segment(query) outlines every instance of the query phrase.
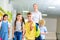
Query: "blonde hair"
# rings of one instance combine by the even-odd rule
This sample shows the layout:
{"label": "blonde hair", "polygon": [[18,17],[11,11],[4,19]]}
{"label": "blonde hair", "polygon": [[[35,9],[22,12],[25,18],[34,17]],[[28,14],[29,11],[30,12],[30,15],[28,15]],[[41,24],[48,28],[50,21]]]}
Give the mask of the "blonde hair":
{"label": "blonde hair", "polygon": [[39,21],[40,26],[41,25],[45,25],[45,20],[43,19]]}
{"label": "blonde hair", "polygon": [[35,5],[39,6],[38,5],[37,3],[34,3],[33,6]]}

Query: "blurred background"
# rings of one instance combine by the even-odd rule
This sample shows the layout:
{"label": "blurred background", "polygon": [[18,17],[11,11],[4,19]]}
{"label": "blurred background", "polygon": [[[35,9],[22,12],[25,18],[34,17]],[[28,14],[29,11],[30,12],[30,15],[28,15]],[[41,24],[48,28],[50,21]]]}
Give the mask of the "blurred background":
{"label": "blurred background", "polygon": [[[46,26],[48,30],[48,34],[46,36],[46,40],[50,39],[51,40],[60,40],[60,0],[0,0],[0,7],[4,8],[2,9],[9,11],[7,10],[11,11],[13,16],[12,20],[14,20],[16,15],[17,12],[23,13],[22,14],[26,19],[26,13],[30,11],[31,13],[33,10],[33,4],[36,3],[38,4],[39,10],[42,14],[44,19],[45,19],[46,23]],[[10,40],[11,38],[11,33],[10,35]],[[13,24],[14,21],[11,23]],[[14,25],[12,25],[12,26],[13,26]],[[11,26],[11,28],[12,28],[12,27]],[[11,31],[12,31],[12,30],[11,29]]]}

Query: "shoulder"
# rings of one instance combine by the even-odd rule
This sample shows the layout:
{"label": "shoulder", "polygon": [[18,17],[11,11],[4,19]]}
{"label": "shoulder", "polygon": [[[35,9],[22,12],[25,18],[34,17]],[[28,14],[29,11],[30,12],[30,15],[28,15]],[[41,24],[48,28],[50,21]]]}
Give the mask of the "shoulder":
{"label": "shoulder", "polygon": [[41,15],[42,13],[38,11],[38,14]]}
{"label": "shoulder", "polygon": [[46,29],[47,29],[45,25],[43,28]]}

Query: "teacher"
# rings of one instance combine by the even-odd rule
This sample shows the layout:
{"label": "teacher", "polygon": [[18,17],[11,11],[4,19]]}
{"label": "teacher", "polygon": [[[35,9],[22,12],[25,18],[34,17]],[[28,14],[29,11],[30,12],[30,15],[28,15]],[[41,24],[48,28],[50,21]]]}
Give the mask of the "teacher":
{"label": "teacher", "polygon": [[[38,4],[34,3],[33,6],[34,11],[30,13],[32,13],[33,20],[36,24],[36,31],[38,31],[39,21],[40,20],[42,19],[42,14],[43,13],[39,12],[38,8]],[[41,39],[40,36],[35,39],[36,40],[40,40]]]}

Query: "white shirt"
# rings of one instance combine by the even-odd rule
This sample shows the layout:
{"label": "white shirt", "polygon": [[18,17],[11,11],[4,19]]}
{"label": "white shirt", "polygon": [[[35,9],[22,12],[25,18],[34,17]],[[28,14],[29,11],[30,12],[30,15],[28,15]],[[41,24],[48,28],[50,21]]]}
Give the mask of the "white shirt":
{"label": "white shirt", "polygon": [[41,20],[42,19],[42,15],[41,12],[37,11],[38,12],[30,12],[32,13],[33,21],[36,23],[38,23],[40,19]]}
{"label": "white shirt", "polygon": [[[43,27],[40,27],[40,32],[46,32],[47,34],[47,29],[44,25]],[[43,34],[41,34],[41,38],[44,39],[45,39],[45,35]]]}
{"label": "white shirt", "polygon": [[17,20],[16,25],[16,31],[21,32],[22,32],[21,27],[22,29],[21,25],[21,22],[18,22]]}

